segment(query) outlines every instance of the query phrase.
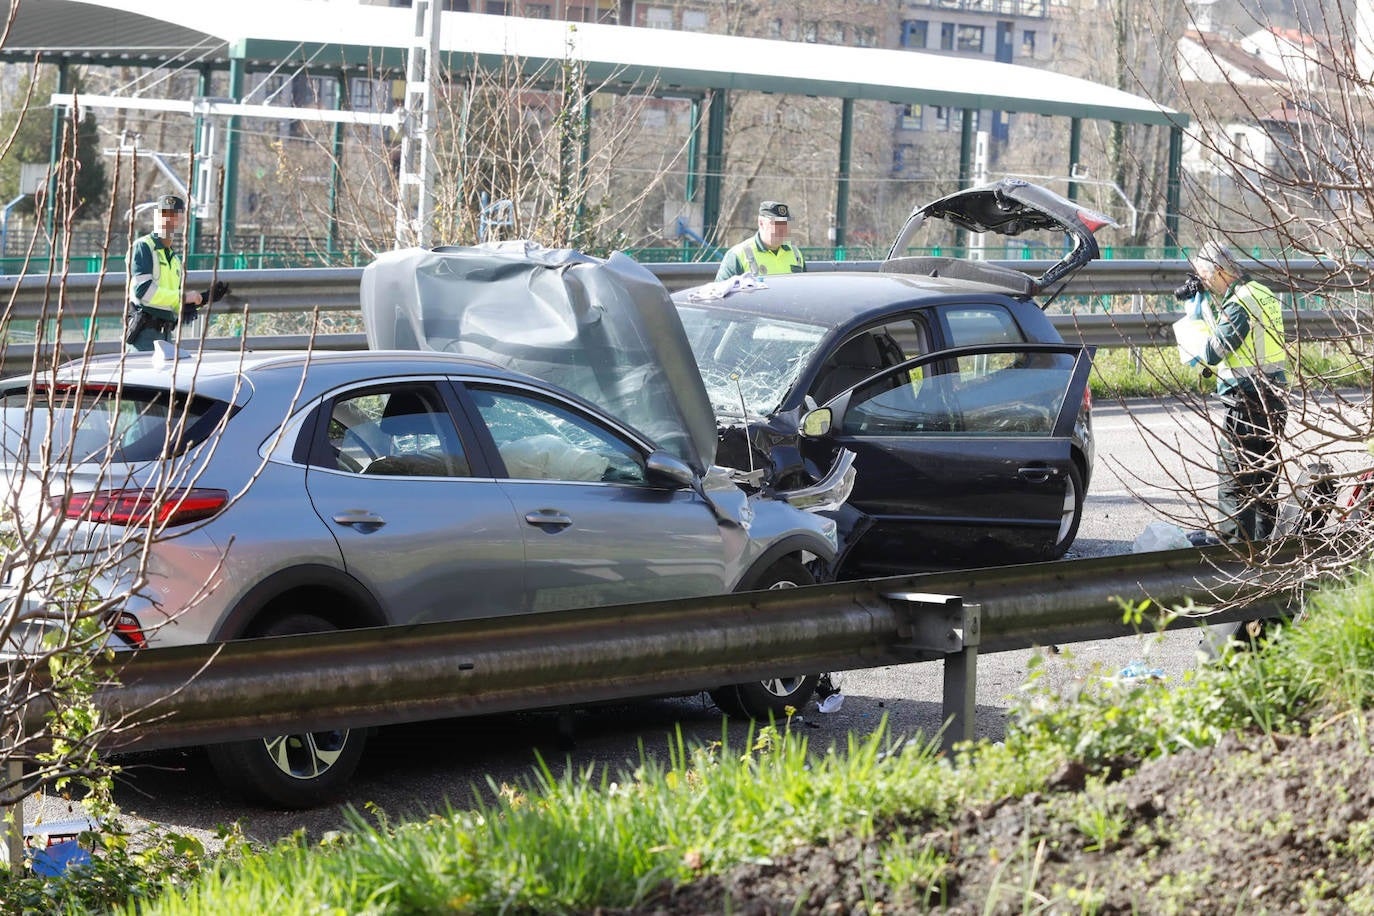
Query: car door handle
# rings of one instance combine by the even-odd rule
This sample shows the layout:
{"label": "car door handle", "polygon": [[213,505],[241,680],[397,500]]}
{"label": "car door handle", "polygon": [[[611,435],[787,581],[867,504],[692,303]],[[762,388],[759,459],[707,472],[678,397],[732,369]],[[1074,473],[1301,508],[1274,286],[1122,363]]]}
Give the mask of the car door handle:
{"label": "car door handle", "polygon": [[1045,483],[1057,474],[1053,468],[1042,466],[1028,466],[1019,468],[1017,473],[1020,478],[1028,482],[1035,483]]}
{"label": "car door handle", "polygon": [[366,510],[346,510],[332,516],[334,522],[341,525],[354,527],[360,530],[374,530],[384,526],[387,522],[381,517]]}
{"label": "car door handle", "polygon": [[528,524],[541,527],[565,528],[573,524],[571,517],[557,510],[545,509],[529,512],[525,515],[525,520]]}

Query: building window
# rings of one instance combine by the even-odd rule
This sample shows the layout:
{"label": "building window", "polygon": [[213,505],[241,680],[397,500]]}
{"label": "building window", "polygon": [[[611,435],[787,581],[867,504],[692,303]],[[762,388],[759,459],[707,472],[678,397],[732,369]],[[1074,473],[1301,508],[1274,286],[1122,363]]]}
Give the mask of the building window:
{"label": "building window", "polygon": [[552,17],[552,11],[549,4],[533,3],[525,3],[523,9],[524,16],[528,18],[549,19]]}
{"label": "building window", "polygon": [[373,111],[374,85],[372,80],[361,78],[351,78],[349,82],[350,100],[349,104],[352,110],[366,112]]}
{"label": "building window", "polygon": [[950,117],[951,109],[947,106],[935,106],[934,111],[934,118],[937,127],[942,130],[948,130],[950,126]]}
{"label": "building window", "polygon": [[688,31],[694,31],[703,32],[707,30],[708,26],[708,16],[705,11],[697,10],[685,10],[682,15],[682,29]]}
{"label": "building window", "polygon": [[980,26],[960,25],[957,30],[956,47],[957,51],[982,53],[984,45],[984,28]]}
{"label": "building window", "polygon": [[901,106],[899,121],[899,127],[904,130],[922,130],[923,106],[919,104],[908,104]]}
{"label": "building window", "polygon": [[844,45],[846,42],[846,34],[844,22],[832,21],[829,25],[829,43],[836,45]]}
{"label": "building window", "polygon": [[940,50],[950,51],[954,50],[955,31],[955,27],[953,23],[942,23],[941,26]]}
{"label": "building window", "polygon": [[853,31],[854,37],[854,45],[861,47],[875,47],[877,44],[876,31],[873,27],[861,26],[855,26]]}
{"label": "building window", "polygon": [[1024,30],[1022,35],[1021,48],[1021,57],[1033,58],[1035,54],[1035,42],[1036,34],[1034,30]]}
{"label": "building window", "polygon": [[645,26],[649,28],[664,29],[672,29],[673,25],[672,9],[663,7],[648,7],[645,12]]}
{"label": "building window", "polygon": [[819,36],[819,22],[812,20],[803,23],[801,40],[808,43],[817,43]]}
{"label": "building window", "polygon": [[902,26],[902,33],[901,44],[903,48],[925,49],[927,44],[928,24],[927,20],[904,20]]}
{"label": "building window", "polygon": [[783,21],[779,18],[773,18],[768,25],[768,37],[772,39],[783,39]]}
{"label": "building window", "polygon": [[892,169],[894,173],[902,173],[912,161],[914,157],[914,145],[910,144],[899,144],[893,147],[893,156]]}
{"label": "building window", "polygon": [[507,15],[508,13],[506,0],[486,0],[485,5],[485,13],[495,15]]}

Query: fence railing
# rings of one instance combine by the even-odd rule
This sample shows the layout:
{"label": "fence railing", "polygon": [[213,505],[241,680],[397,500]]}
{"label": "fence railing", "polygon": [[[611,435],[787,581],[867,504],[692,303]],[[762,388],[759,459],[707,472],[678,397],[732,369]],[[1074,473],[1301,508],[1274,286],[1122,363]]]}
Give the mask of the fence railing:
{"label": "fence railing", "polygon": [[[338,247],[323,239],[286,238],[273,235],[244,235],[225,254],[207,250],[186,255],[187,269],[245,270],[364,266],[376,255],[372,250],[356,246]],[[0,253],[0,275],[125,271],[126,254],[113,248],[104,253],[99,243],[73,246],[73,253],[54,261],[46,257],[27,257],[20,249]],[[939,246],[908,249],[909,255],[1019,261],[1053,260],[1062,253],[1042,244],[1014,243],[973,249],[967,246]],[[681,244],[625,249],[625,253],[640,263],[718,263],[729,246]],[[821,261],[856,262],[885,257],[887,245],[858,244],[838,247],[799,246],[809,263]],[[1187,252],[1178,247],[1101,245],[1101,260],[1174,260]],[[1289,261],[1287,253],[1255,247],[1245,253],[1257,260]]]}
{"label": "fence railing", "polygon": [[[123,273],[74,273],[63,276],[29,275],[0,277],[0,302],[8,303],[6,344],[0,356],[0,374],[25,372],[33,363],[35,348],[47,353],[59,346],[66,357],[116,352],[121,349],[126,279]],[[1056,299],[1055,310],[1068,298],[1076,298],[1081,309],[1049,316],[1065,339],[1103,347],[1152,347],[1172,343],[1170,324],[1180,316],[1171,294],[1189,270],[1186,260],[1095,261],[1073,276]],[[216,307],[220,315],[308,315],[315,312],[359,321],[359,283],[363,268],[304,268],[188,272],[189,286],[208,286],[213,277],[231,284],[235,295]],[[1306,294],[1333,279],[1330,266],[1310,260],[1259,263],[1261,278],[1299,307],[1288,312],[1287,328],[1296,338],[1321,339],[1371,330],[1368,309],[1301,308],[1321,303]],[[207,337],[203,345],[217,349],[298,349],[312,344],[308,335],[259,334],[250,319],[235,337]],[[655,263],[646,265],[672,291],[711,281],[716,265],[704,263]],[[359,322],[357,332],[324,333],[314,338],[314,346],[330,349],[363,349],[366,345]],[[819,261],[809,264],[810,271],[877,270],[878,261]],[[994,261],[1038,275],[1050,266],[1047,261]],[[1345,288],[1368,285],[1368,273],[1339,277]],[[1126,297],[1131,297],[1129,312],[1116,306]],[[198,339],[201,331],[194,327],[183,333]]]}

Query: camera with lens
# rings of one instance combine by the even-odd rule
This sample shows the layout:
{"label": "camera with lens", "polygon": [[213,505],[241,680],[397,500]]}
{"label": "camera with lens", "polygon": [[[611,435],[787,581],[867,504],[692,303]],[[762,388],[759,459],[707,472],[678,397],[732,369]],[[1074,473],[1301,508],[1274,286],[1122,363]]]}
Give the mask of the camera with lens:
{"label": "camera with lens", "polygon": [[1191,299],[1203,292],[1205,288],[1202,281],[1198,275],[1194,273],[1190,273],[1186,278],[1184,282],[1173,291],[1174,297],[1180,301],[1185,301]]}

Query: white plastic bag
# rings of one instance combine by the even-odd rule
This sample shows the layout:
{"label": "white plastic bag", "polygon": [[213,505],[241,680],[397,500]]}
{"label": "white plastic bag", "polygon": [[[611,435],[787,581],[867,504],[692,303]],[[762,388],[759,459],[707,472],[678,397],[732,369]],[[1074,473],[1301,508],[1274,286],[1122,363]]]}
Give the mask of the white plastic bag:
{"label": "white plastic bag", "polygon": [[1188,548],[1192,546],[1184,531],[1177,526],[1163,521],[1151,521],[1136,538],[1132,548],[1134,553],[1154,552]]}

